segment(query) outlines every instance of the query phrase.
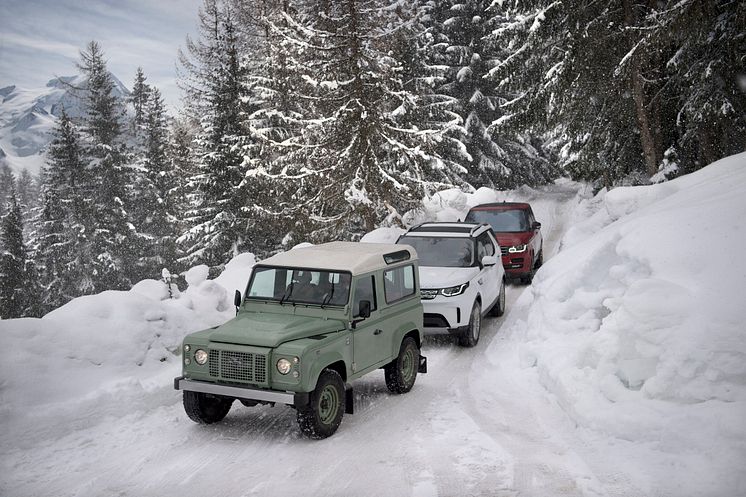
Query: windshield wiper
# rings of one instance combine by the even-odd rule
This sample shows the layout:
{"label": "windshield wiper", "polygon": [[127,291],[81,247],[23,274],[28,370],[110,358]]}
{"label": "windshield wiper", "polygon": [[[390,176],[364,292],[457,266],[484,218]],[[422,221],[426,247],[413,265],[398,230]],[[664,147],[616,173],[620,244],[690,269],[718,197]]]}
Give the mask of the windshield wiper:
{"label": "windshield wiper", "polygon": [[284,293],[279,302],[281,306],[285,301],[285,299],[290,297],[292,294],[294,286],[294,282],[291,282],[287,289],[286,293]]}
{"label": "windshield wiper", "polygon": [[326,304],[330,302],[333,297],[335,289],[336,284],[332,282],[331,290],[323,300],[321,304],[322,309]]}

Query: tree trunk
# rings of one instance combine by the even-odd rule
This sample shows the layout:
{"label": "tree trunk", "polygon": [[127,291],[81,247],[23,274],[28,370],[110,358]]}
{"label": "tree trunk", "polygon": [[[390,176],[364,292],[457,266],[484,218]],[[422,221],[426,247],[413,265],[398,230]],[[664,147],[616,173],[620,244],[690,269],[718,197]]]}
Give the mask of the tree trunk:
{"label": "tree trunk", "polygon": [[[651,118],[646,107],[645,90],[640,59],[638,54],[635,54],[630,62],[631,72],[632,93],[635,106],[637,121],[640,132],[641,144],[646,166],[646,172],[649,177],[657,172],[658,168],[658,155],[656,149],[656,145]],[[632,0],[623,0],[624,8],[625,21],[628,26],[634,26],[634,14],[632,10]]]}

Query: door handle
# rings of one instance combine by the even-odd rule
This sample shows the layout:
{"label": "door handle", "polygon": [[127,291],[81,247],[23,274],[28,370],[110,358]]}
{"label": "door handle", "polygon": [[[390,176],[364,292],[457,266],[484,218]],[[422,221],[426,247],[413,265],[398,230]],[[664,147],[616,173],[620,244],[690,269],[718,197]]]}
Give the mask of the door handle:
{"label": "door handle", "polygon": [[376,329],[374,332],[374,335],[379,335],[384,331],[380,329]]}

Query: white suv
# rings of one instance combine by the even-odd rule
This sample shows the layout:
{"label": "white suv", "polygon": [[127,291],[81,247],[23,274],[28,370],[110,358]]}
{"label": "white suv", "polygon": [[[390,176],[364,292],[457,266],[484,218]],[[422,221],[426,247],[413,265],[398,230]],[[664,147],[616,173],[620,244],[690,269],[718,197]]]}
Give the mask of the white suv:
{"label": "white suv", "polygon": [[460,346],[473,347],[479,340],[482,316],[489,312],[499,317],[505,311],[505,272],[500,259],[500,248],[489,225],[466,223],[425,223],[410,229],[398,239],[397,243],[410,245],[416,249],[420,262],[419,270],[422,301],[424,308],[424,325],[426,334],[447,333],[457,335]]}

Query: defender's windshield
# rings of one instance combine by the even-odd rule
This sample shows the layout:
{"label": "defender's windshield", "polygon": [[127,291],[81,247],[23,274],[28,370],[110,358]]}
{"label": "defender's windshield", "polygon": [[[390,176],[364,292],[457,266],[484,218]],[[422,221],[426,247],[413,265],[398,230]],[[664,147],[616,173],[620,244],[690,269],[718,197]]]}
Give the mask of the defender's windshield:
{"label": "defender's windshield", "polygon": [[302,269],[258,266],[254,268],[253,273],[247,294],[248,299],[276,300],[281,302],[339,306],[345,306],[348,301],[351,277],[349,273]]}
{"label": "defender's windshield", "polygon": [[446,237],[434,237],[405,236],[400,239],[398,243],[407,244],[415,248],[419,258],[420,266],[449,267],[470,267],[474,265],[474,243],[472,239],[468,238]]}
{"label": "defender's windshield", "polygon": [[469,212],[465,220],[466,222],[481,223],[487,223],[491,225],[494,232],[522,232],[529,231],[529,226],[526,211],[518,209],[513,209],[509,210],[478,210]]}

